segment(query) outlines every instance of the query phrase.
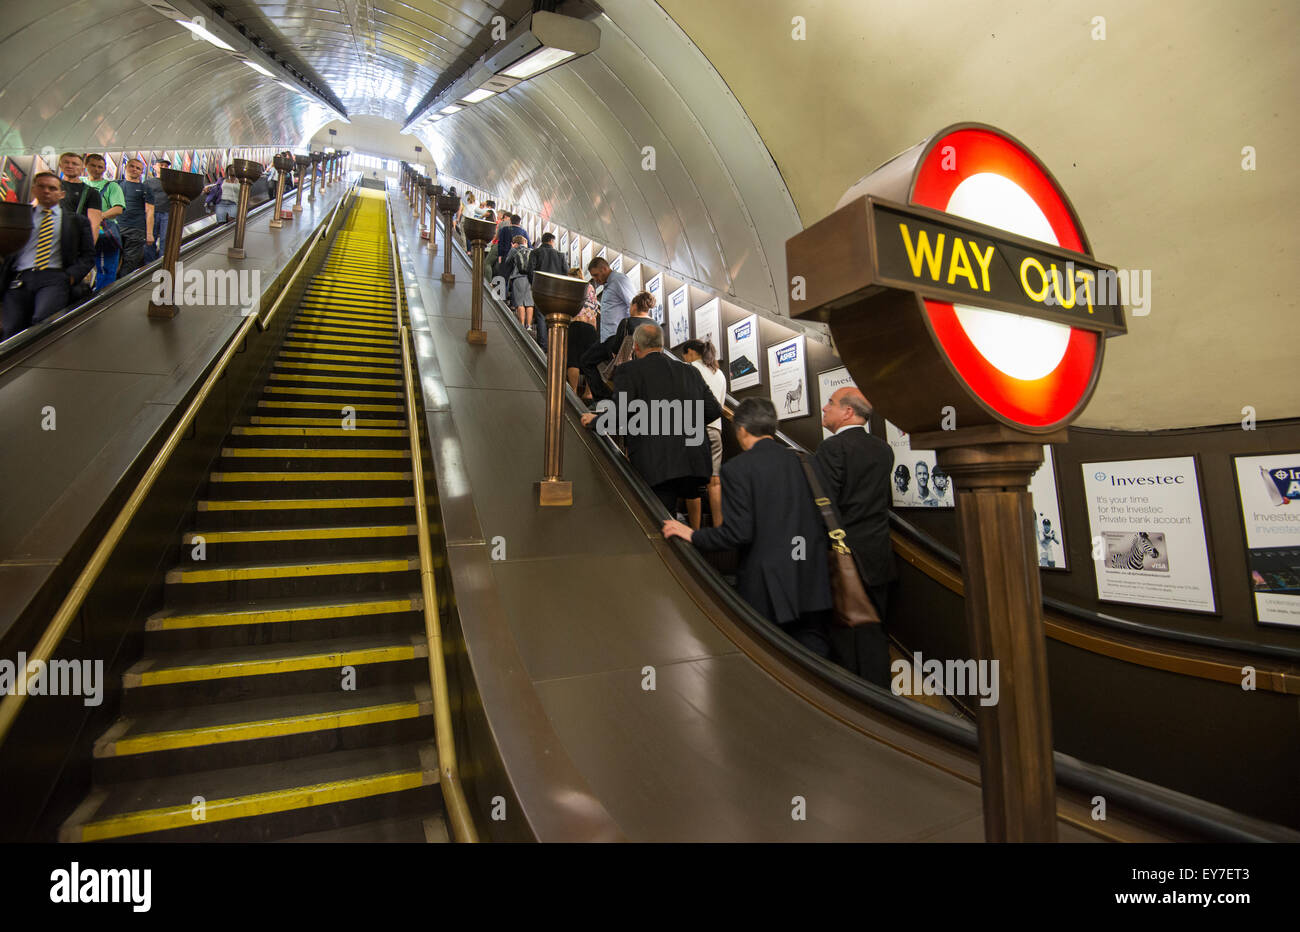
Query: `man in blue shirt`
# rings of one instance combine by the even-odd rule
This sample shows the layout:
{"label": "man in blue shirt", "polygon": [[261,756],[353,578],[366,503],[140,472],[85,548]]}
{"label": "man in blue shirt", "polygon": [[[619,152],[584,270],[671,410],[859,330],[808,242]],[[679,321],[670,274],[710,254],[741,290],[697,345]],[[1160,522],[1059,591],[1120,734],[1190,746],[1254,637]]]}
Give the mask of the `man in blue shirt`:
{"label": "man in blue shirt", "polygon": [[131,158],[124,165],[125,178],[117,183],[123,192],[125,207],[118,223],[122,238],[122,255],[118,273],[119,277],[124,277],[143,265],[145,246],[153,244],[151,231],[157,207],[152,190],[142,179],[144,164],[139,158]]}
{"label": "man in blue shirt", "polygon": [[631,303],[635,295],[635,289],[630,279],[622,273],[614,271],[603,257],[592,258],[587,269],[596,285],[605,287],[601,296],[600,337],[602,341],[607,340],[616,330],[620,322],[629,316]]}
{"label": "man in blue shirt", "polygon": [[512,247],[512,241],[515,236],[524,236],[526,246],[531,246],[527,231],[521,226],[522,218],[519,214],[511,214],[509,218],[510,223],[499,227],[497,232],[498,254],[498,262],[502,267]]}

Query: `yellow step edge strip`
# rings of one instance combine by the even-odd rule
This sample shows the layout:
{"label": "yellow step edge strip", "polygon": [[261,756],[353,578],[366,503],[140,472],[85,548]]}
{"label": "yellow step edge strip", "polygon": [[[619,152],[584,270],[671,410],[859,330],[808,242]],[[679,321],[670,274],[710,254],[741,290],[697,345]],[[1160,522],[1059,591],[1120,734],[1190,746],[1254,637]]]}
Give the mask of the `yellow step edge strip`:
{"label": "yellow step edge strip", "polygon": [[377,339],[388,333],[395,333],[397,328],[390,326],[383,326],[376,324],[369,324],[332,315],[301,314],[297,321],[307,321],[315,324],[330,325],[337,327],[348,327],[353,328],[350,332],[360,336],[366,336]]}
{"label": "yellow step edge strip", "polygon": [[[270,814],[414,789],[437,782],[438,771],[419,770],[367,776],[239,797],[207,801],[205,808],[206,823]],[[192,804],[130,813],[80,826],[78,840],[88,842],[199,825],[194,818]]]}
{"label": "yellow step edge strip", "polygon": [[378,357],[383,356],[401,357],[396,349],[389,349],[387,344],[382,341],[366,339],[333,338],[318,336],[310,338],[290,336],[281,346],[295,351],[318,352],[356,352]]}
{"label": "yellow step edge strip", "polygon": [[367,318],[381,320],[391,318],[394,307],[391,302],[377,305],[378,300],[361,296],[353,300],[341,300],[338,296],[309,294],[302,299],[300,308],[305,311],[330,311],[349,314]]}
{"label": "yellow step edge strip", "polygon": [[310,321],[320,323],[330,323],[338,327],[351,327],[357,330],[380,331],[387,329],[393,329],[390,325],[394,315],[386,315],[382,317],[368,317],[340,312],[333,309],[305,309],[297,316],[296,321]]}
{"label": "yellow step edge strip", "polygon": [[282,350],[278,359],[289,359],[314,360],[337,362],[351,362],[398,367],[399,361],[386,359],[382,356],[369,356],[366,350],[358,350],[354,353],[334,352],[321,352],[290,350]]}
{"label": "yellow step edge strip", "polygon": [[400,430],[380,429],[364,429],[344,430],[340,428],[300,427],[236,427],[231,430],[233,434],[239,436],[311,437],[354,437],[389,438],[408,437],[408,432],[404,429]]}
{"label": "yellow step edge strip", "polygon": [[275,366],[287,369],[314,371],[339,372],[378,373],[391,371],[391,367],[382,367],[359,365],[337,365],[329,363],[312,364],[305,362],[276,360]]}
{"label": "yellow step edge strip", "polygon": [[400,398],[400,393],[394,392],[347,389],[295,388],[272,386],[268,386],[263,391],[263,395],[286,395],[335,398],[342,402],[351,399],[363,398],[378,399],[393,399]]}
{"label": "yellow step edge strip", "polygon": [[322,669],[332,669],[348,665],[401,662],[425,657],[428,649],[423,644],[411,643],[270,659],[164,668],[133,673],[129,672],[124,675],[124,688],[140,688],[250,676],[275,675]]}
{"label": "yellow step edge strip", "polygon": [[362,449],[342,448],[335,449],[325,448],[297,449],[290,448],[228,447],[222,449],[222,456],[234,458],[271,458],[290,457],[315,459],[320,458],[359,458],[392,459],[410,458],[409,451],[366,448]]}
{"label": "yellow step edge strip", "polygon": [[[251,424],[257,426],[279,426],[326,427],[340,424],[341,417],[324,418],[302,417],[274,417],[254,416],[249,419]],[[373,418],[356,421],[368,428],[401,428],[405,426],[405,421],[379,418]]]}
{"label": "yellow step edge strip", "polygon": [[416,532],[414,526],[408,525],[381,526],[292,528],[276,529],[221,531],[204,531],[188,532],[182,536],[182,544],[190,545],[200,538],[206,543],[228,543],[369,538],[410,536]]}
{"label": "yellow step edge strip", "polygon": [[387,347],[395,344],[396,338],[387,338],[377,334],[368,334],[339,328],[310,326],[302,327],[295,326],[287,333],[288,339],[322,341],[332,343],[357,344]]}
{"label": "yellow step edge strip", "polygon": [[345,575],[366,575],[399,572],[405,572],[418,567],[418,561],[407,559],[390,559],[386,560],[364,560],[341,562],[307,563],[284,565],[215,568],[201,569],[174,569],[167,572],[165,579],[167,583],[195,584],[200,583],[249,581],[253,580],[306,578]]}
{"label": "yellow step edge strip", "polygon": [[343,384],[372,385],[387,385],[400,384],[400,379],[394,378],[358,377],[315,376],[293,373],[272,373],[268,381],[275,382],[289,381],[298,382],[324,382],[330,385]]}
{"label": "yellow step edge strip", "polygon": [[[258,402],[259,407],[282,409],[313,410],[328,410],[341,411],[341,405],[347,402],[311,402],[270,399],[263,399]],[[400,405],[370,404],[350,404],[356,412],[381,413],[400,413],[405,409]]]}
{"label": "yellow step edge strip", "polygon": [[313,510],[327,508],[405,507],[414,504],[413,497],[377,497],[373,498],[264,500],[202,500],[197,503],[198,511],[247,511],[270,510]]}
{"label": "yellow step edge strip", "polygon": [[212,473],[210,477],[212,481],[219,482],[290,481],[331,481],[335,479],[351,481],[384,481],[411,480],[410,472],[386,471],[319,471],[305,472],[283,471],[268,471],[266,472],[234,472]]}
{"label": "yellow step edge strip", "polygon": [[422,609],[422,598],[407,598],[358,603],[232,612],[204,613],[151,617],[146,624],[146,630],[154,631],[225,627],[238,625],[271,624],[409,612]]}
{"label": "yellow step edge strip", "polygon": [[432,703],[413,700],[390,703],[359,708],[293,716],[250,722],[241,722],[162,732],[146,733],[116,740],[95,748],[95,757],[117,757],[285,736],[406,720],[432,714]]}

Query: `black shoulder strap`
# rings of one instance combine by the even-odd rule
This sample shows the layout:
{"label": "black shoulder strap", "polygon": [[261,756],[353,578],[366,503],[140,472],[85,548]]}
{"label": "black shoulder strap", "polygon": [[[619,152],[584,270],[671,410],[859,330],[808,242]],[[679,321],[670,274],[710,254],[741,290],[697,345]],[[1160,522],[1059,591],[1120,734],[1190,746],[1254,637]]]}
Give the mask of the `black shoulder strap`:
{"label": "black shoulder strap", "polygon": [[88,184],[83,183],[83,189],[79,199],[77,207],[75,212],[78,214],[82,213],[90,188]]}

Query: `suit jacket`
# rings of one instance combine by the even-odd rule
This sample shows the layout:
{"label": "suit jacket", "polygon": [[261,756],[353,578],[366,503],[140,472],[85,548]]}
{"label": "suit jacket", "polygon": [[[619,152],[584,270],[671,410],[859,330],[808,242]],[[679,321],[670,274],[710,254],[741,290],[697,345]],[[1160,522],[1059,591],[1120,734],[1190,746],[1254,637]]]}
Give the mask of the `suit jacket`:
{"label": "suit jacket", "polygon": [[527,269],[527,274],[531,284],[533,281],[534,273],[538,271],[559,275],[568,275],[568,264],[564,256],[552,246],[544,244],[533,250],[529,258]]}
{"label": "suit jacket", "polygon": [[[703,485],[712,474],[712,460],[705,427],[712,420],[722,415],[721,408],[697,370],[661,353],[651,353],[639,359],[633,358],[615,370],[614,390],[616,401],[623,392],[627,402],[681,401],[681,421],[675,418],[655,429],[647,418],[646,432],[634,432],[625,437],[629,459],[642,477],[652,486],[674,479],[697,478]],[[700,439],[698,445],[688,446],[687,439]],[[686,421],[688,405],[692,421]],[[694,436],[686,432],[688,425]]]}
{"label": "suit jacket", "polygon": [[867,585],[881,585],[893,579],[896,573],[889,533],[890,484],[894,453],[888,443],[862,429],[844,431],[822,441],[814,455],[825,482],[825,490],[838,511],[849,547],[857,558]]}
{"label": "suit jacket", "polygon": [[[750,450],[723,463],[721,471],[723,525],[695,530],[692,540],[697,548],[704,551],[731,549],[739,550],[738,592],[755,610],[777,624],[791,622],[808,613],[832,608],[828,563],[828,533],[813,498],[797,454],[770,437],[756,442]],[[796,559],[797,536],[803,538],[802,559]]]}
{"label": "suit jacket", "polygon": [[[61,211],[60,242],[63,269],[74,284],[84,278],[94,266],[96,257],[93,236],[89,220],[84,216],[65,209]],[[4,260],[0,270],[0,295],[8,288],[16,272],[17,252]]]}

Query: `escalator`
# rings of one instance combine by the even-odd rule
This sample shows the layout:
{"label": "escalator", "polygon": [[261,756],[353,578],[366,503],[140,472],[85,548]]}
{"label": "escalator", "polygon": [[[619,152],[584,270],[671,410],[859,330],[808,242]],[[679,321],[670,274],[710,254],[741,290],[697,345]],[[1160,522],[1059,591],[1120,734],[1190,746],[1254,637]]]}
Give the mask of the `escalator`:
{"label": "escalator", "polygon": [[425,626],[399,330],[405,314],[394,288],[385,201],[363,190],[303,297],[255,403],[226,436],[180,543],[181,562],[165,574],[162,607],[146,621],[142,657],[124,673],[119,719],[94,742],[91,791],[59,831],[62,841],[126,840],[135,841],[446,841],[449,836],[443,809]]}

